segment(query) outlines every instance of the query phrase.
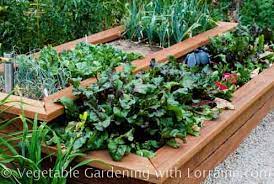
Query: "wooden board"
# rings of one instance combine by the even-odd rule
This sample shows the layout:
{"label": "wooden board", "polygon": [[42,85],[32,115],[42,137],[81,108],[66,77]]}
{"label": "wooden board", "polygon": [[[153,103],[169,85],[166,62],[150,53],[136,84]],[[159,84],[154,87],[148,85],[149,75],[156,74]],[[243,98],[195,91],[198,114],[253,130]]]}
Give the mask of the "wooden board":
{"label": "wooden board", "polygon": [[[43,101],[40,101],[27,98],[13,95],[11,95],[8,100],[9,100],[9,103],[5,103],[4,105],[0,106],[0,110],[5,110],[6,113],[14,114],[18,115],[24,112],[25,116],[29,118],[34,118],[37,113],[39,119],[42,120],[47,120],[47,114],[45,110],[45,105]],[[8,94],[0,92],[0,99],[5,99],[8,95]]]}
{"label": "wooden board", "polygon": [[[116,172],[114,176],[114,172],[93,168],[95,167],[82,166],[84,167],[77,168],[77,173],[72,176],[67,178],[69,184],[107,184],[153,184],[148,182],[128,177],[124,175],[122,175]],[[48,170],[52,168],[55,162],[56,158],[52,157],[47,159],[42,163],[43,170]],[[76,163],[78,162],[74,162],[69,166],[73,167],[78,164]]]}
{"label": "wooden board", "polygon": [[[84,160],[93,159],[94,161],[89,164],[88,165],[88,166],[102,169],[111,171],[124,173],[126,177],[136,178],[140,180],[147,180],[147,178],[149,178],[149,182],[155,183],[159,183],[160,181],[158,175],[157,177],[157,172],[154,166],[153,166],[148,158],[141,157],[134,154],[130,154],[125,157],[122,162],[117,162],[113,161],[108,152],[104,150],[100,151],[94,151],[86,154],[86,156],[82,158],[77,159],[76,162],[79,162]],[[42,152],[49,154],[56,153],[56,148],[54,147],[45,147]]]}
{"label": "wooden board", "polygon": [[56,52],[61,52],[64,50],[70,50],[74,48],[78,43],[85,42],[92,44],[96,44],[105,43],[112,41],[113,41],[122,37],[122,32],[123,34],[124,30],[123,26],[119,26],[111,29],[94,34],[90,36],[85,37],[80,39],[63,44],[56,47],[54,48],[58,51]]}
{"label": "wooden board", "polygon": [[[93,34],[89,36],[84,37],[73,41],[68,42],[64,44],[59,45],[55,47],[54,47],[58,53],[63,52],[61,51],[69,50],[73,49],[76,45],[82,42],[90,43],[91,44],[95,44],[106,43],[112,41],[113,41],[122,37],[122,32],[123,34],[124,30],[123,26],[118,26],[113,28],[97,33]],[[35,56],[33,57],[38,57],[40,53],[38,52],[31,55]]]}
{"label": "wooden board", "polygon": [[[247,122],[224,143],[207,158],[198,166],[193,170],[189,173],[189,175],[178,182],[174,182],[178,183],[198,184],[203,181],[212,170],[215,167],[225,159],[231,153],[237,149],[240,144],[249,134],[268,113],[270,109],[273,109],[274,105],[274,96],[272,96],[272,98],[267,101]],[[206,175],[201,175],[200,177],[196,177],[201,170]],[[172,182],[167,180],[166,184],[169,184],[174,183]]]}

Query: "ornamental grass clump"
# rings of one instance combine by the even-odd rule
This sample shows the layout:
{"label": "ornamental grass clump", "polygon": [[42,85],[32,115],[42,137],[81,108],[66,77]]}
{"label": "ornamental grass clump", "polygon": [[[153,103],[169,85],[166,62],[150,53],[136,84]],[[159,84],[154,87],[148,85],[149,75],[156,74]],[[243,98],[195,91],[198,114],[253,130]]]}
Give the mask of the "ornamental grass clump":
{"label": "ornamental grass clump", "polygon": [[149,2],[142,5],[138,4],[134,1],[131,4],[128,9],[128,15],[124,21],[126,28],[126,37],[135,41],[147,41],[151,44],[155,44],[162,47],[167,47],[175,43],[180,42],[185,39],[207,30],[216,24],[210,16],[208,8],[206,4],[201,3],[197,0],[178,0],[172,1],[154,0]]}

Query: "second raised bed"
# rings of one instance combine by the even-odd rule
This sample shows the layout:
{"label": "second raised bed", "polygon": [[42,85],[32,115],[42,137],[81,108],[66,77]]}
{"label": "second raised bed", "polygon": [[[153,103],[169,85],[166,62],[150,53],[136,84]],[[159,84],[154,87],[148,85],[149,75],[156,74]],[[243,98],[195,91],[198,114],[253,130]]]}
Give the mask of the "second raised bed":
{"label": "second raised bed", "polygon": [[[64,107],[54,102],[62,97],[75,98],[72,93],[72,87],[68,87],[60,91],[45,98],[41,101],[13,95],[11,95],[9,99],[14,102],[8,103],[0,107],[0,109],[6,109],[6,112],[10,114],[17,115],[21,114],[23,110],[26,117],[30,118],[34,118],[37,113],[38,117],[38,120],[50,122],[64,113]],[[137,60],[131,63],[136,67],[135,72],[138,72],[142,70],[146,70],[149,66],[151,59],[155,59],[159,62],[166,62],[169,56],[173,56],[179,58],[192,51],[197,48],[201,47],[209,42],[210,38],[214,37],[231,30],[235,28],[237,24],[235,23],[220,22],[216,27],[212,29],[167,48],[146,55],[143,59]],[[123,27],[120,26],[80,39],[55,47],[58,52],[71,49],[75,47],[78,43],[83,42],[87,42],[92,44],[105,43],[113,41],[121,38],[124,30]],[[82,81],[81,85],[86,86],[96,81],[92,78]],[[0,98],[3,99],[8,95],[5,93],[0,93]],[[117,67],[116,70],[122,70],[122,67]],[[40,53],[34,54],[36,55]]]}

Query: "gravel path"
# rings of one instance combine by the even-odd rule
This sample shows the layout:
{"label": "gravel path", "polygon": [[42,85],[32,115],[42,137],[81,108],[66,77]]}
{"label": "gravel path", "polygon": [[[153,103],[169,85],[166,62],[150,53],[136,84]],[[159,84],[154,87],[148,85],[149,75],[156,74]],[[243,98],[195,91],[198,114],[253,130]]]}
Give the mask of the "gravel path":
{"label": "gravel path", "polygon": [[261,123],[240,146],[236,151],[232,154],[222,163],[216,168],[214,170],[206,180],[203,184],[274,184],[274,111],[267,115]]}

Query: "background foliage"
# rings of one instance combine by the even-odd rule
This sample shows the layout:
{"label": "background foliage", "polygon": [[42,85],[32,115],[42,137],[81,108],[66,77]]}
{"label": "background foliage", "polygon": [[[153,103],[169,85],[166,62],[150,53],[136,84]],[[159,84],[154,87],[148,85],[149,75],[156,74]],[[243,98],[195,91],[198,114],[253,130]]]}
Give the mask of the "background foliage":
{"label": "background foliage", "polygon": [[[41,48],[47,44],[55,45],[106,29],[120,23],[123,18],[129,18],[129,15],[126,13],[129,8],[128,4],[134,1],[128,0],[40,0],[0,0],[0,56],[3,51],[14,51],[18,53],[26,53],[34,49]],[[211,12],[210,14],[214,19],[227,21],[236,19],[241,21],[242,25],[246,25],[253,29],[253,33],[257,34],[263,32],[267,40],[273,40],[274,16],[274,0],[200,0],[195,3],[188,3],[194,10],[196,6],[203,4],[207,4]],[[158,1],[164,4],[172,4],[170,0],[155,0],[151,1],[146,0],[142,1],[136,1],[136,11],[142,6]],[[240,2],[238,8],[236,2]]]}
{"label": "background foliage", "polygon": [[274,41],[274,31],[273,33],[274,27],[274,0],[245,0],[240,11],[240,20],[243,25],[248,25],[252,27],[255,32],[263,33],[266,37],[266,39]]}
{"label": "background foliage", "polygon": [[274,27],[274,0],[219,0],[214,1],[210,1],[204,2],[211,4],[211,9],[212,15],[215,19],[228,21],[230,20],[237,21],[243,26],[247,26],[251,31],[252,35],[259,36],[257,35],[264,34],[266,41],[274,41],[274,31],[273,33]]}
{"label": "background foliage", "polygon": [[119,21],[123,15],[125,10],[125,4],[128,0],[99,0],[26,0],[0,0],[0,45],[2,42],[2,50],[15,50],[16,52],[25,53],[36,48],[41,48],[45,45],[50,44],[55,45],[93,33],[103,30],[119,23]]}

